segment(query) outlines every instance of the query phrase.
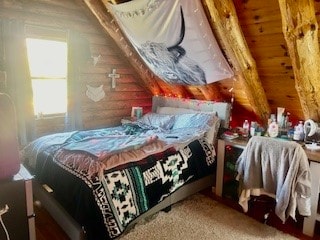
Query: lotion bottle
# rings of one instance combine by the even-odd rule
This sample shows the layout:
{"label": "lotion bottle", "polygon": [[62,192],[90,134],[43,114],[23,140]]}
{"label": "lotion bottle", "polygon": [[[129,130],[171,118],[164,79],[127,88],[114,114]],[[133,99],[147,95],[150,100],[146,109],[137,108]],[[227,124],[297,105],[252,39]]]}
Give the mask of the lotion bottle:
{"label": "lotion bottle", "polygon": [[269,124],[268,129],[268,133],[270,137],[277,137],[279,133],[279,127],[276,121],[274,120]]}
{"label": "lotion bottle", "polygon": [[245,120],[243,124],[243,137],[248,137],[249,135],[249,128],[250,130],[249,121],[247,120]]}

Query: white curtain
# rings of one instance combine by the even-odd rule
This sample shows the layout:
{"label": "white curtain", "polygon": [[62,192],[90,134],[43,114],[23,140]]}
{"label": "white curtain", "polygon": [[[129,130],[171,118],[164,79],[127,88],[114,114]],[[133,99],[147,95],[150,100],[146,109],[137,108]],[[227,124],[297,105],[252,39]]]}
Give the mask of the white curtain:
{"label": "white curtain", "polygon": [[33,96],[29,70],[25,40],[25,25],[23,21],[17,20],[1,20],[0,23],[2,25],[3,35],[1,40],[4,46],[5,52],[5,65],[4,69],[7,75],[7,82],[5,92],[10,96],[14,103],[16,112],[18,135],[20,146],[24,146],[35,138],[35,119],[33,109]]}
{"label": "white curtain", "polygon": [[233,72],[222,53],[213,34],[205,14],[200,0],[135,0],[117,5],[108,4],[107,7],[113,14],[121,28],[142,58],[152,71],[165,81],[174,84],[202,85],[228,78],[233,77]]}

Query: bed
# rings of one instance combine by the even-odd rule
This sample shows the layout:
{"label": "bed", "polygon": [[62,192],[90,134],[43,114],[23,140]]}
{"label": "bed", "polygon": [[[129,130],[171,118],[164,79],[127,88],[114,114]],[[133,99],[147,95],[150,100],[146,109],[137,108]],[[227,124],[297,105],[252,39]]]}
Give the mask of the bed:
{"label": "bed", "polygon": [[228,128],[230,113],[230,104],[214,102],[154,96],[152,106],[152,112],[145,114],[141,119],[114,127],[90,130],[59,133],[44,136],[34,141],[24,148],[21,154],[23,163],[35,177],[33,184],[35,199],[40,201],[71,239],[115,239],[120,237],[132,228],[137,221],[168,207],[190,195],[213,185],[215,173],[215,146],[219,129]]}

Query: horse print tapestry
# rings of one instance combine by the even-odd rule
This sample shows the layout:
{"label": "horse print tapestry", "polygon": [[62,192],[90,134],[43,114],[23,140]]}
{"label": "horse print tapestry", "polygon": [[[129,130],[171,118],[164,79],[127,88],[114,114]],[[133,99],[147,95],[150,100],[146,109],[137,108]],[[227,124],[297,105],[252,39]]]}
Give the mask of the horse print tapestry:
{"label": "horse print tapestry", "polygon": [[171,84],[196,85],[203,85],[224,79],[231,78],[234,74],[223,55],[213,34],[201,4],[200,0],[135,0],[115,5],[109,3],[107,7],[111,10],[119,25],[148,67],[159,77],[163,80]]}

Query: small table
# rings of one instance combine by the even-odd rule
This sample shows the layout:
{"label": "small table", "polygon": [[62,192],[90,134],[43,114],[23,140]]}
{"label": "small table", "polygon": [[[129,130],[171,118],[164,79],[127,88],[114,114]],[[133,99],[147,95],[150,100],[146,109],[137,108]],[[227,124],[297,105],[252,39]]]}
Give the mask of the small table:
{"label": "small table", "polygon": [[137,118],[131,117],[126,117],[121,119],[121,124],[126,124],[131,123],[137,120],[135,119]]}

